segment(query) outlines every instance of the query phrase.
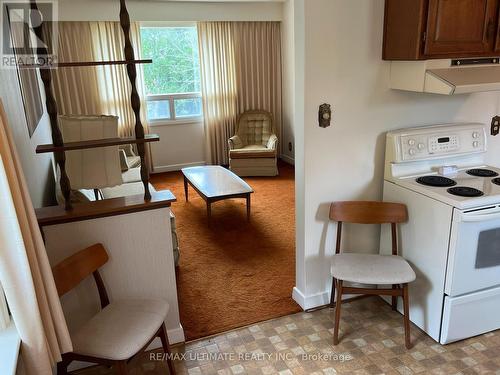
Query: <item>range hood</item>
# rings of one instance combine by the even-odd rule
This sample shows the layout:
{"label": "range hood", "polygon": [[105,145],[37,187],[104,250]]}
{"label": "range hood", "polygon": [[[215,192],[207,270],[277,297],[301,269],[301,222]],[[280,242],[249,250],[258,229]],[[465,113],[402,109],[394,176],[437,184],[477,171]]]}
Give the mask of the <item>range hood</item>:
{"label": "range hood", "polygon": [[414,61],[391,61],[390,86],[393,89],[429,93],[448,95],[453,95],[477,92],[494,91],[500,91],[500,64],[498,64],[498,58],[478,60],[436,60]]}

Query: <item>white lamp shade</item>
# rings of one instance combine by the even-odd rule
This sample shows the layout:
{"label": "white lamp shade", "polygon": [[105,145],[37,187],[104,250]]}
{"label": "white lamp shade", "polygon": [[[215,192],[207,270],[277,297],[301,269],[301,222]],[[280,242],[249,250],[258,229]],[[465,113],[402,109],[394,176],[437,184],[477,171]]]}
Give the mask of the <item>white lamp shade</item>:
{"label": "white lamp shade", "polygon": [[[80,150],[75,150],[66,152],[66,170],[71,186],[72,190],[102,188],[115,186],[123,184],[119,154],[119,150],[118,146],[109,146],[97,148]],[[59,116],[59,123],[63,138],[64,143],[71,142],[106,139],[118,137],[118,117],[114,116]]]}

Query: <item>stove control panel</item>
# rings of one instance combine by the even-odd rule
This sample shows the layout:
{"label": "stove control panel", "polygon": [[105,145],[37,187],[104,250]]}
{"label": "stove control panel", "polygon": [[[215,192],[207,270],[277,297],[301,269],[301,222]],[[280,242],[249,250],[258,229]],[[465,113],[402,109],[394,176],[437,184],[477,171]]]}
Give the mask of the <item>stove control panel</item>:
{"label": "stove control panel", "polygon": [[486,134],[484,126],[480,124],[457,124],[448,126],[438,126],[409,129],[406,132],[402,130],[394,133],[390,133],[389,139],[397,142],[396,148],[397,161],[406,161],[421,160],[445,157],[461,154],[468,154],[486,151]]}

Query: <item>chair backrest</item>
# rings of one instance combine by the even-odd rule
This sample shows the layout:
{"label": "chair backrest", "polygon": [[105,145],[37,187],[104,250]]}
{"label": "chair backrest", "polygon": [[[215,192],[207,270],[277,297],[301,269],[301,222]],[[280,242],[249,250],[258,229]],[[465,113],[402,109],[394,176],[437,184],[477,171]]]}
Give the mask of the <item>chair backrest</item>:
{"label": "chair backrest", "polygon": [[254,111],[247,111],[239,116],[236,126],[236,135],[238,135],[242,141],[244,145],[266,145],[270,137],[274,132],[273,125],[273,118],[271,112],[256,110]]}
{"label": "chair backrest", "polygon": [[[65,259],[53,267],[52,270],[56,286],[59,296],[61,296],[73,289],[82,281],[91,274],[98,275],[98,271],[97,270],[107,262],[109,258],[107,253],[102,244],[95,244],[76,253]],[[96,282],[100,290],[100,287],[96,277]],[[98,276],[101,283],[100,276]]]}
{"label": "chair backrest", "polygon": [[397,203],[368,201],[345,201],[341,202],[335,202],[331,204],[329,218],[338,222],[337,229],[336,254],[340,253],[342,225],[343,222],[359,224],[382,224],[391,223],[392,247],[392,254],[396,256],[398,252],[397,239],[397,232],[396,227],[398,223],[406,222],[408,219],[407,207],[403,204]]}
{"label": "chair backrest", "polygon": [[386,202],[366,201],[344,201],[342,202],[335,202],[331,204],[330,211],[330,219],[339,222],[345,222],[363,224],[403,223],[407,221],[408,217],[407,209],[404,204]]}

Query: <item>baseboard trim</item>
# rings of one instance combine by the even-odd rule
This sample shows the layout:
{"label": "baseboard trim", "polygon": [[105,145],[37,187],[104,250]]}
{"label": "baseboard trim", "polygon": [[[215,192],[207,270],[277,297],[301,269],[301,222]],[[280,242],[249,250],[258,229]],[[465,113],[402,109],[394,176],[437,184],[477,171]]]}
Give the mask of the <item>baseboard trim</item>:
{"label": "baseboard trim", "polygon": [[322,306],[329,304],[330,300],[329,292],[325,292],[314,294],[315,295],[306,296],[296,287],[293,288],[292,296],[293,300],[298,303],[300,307],[304,310],[309,310],[317,307]]}
{"label": "baseboard trim", "polygon": [[182,168],[207,165],[205,161],[198,161],[200,162],[183,163],[164,166],[155,166],[153,171],[151,173],[155,174],[158,173],[163,173],[167,172],[178,171],[182,169]]}
{"label": "baseboard trim", "polygon": [[[308,296],[306,296],[295,286],[292,293],[292,299],[299,304],[304,311],[315,310],[313,309],[323,308],[330,305],[330,290]],[[353,300],[364,297],[370,295],[354,294],[342,294],[342,302]],[[373,285],[352,283],[352,286],[362,288],[373,288]]]}
{"label": "baseboard trim", "polygon": [[181,323],[180,322],[178,327],[173,329],[168,329],[167,332],[170,344],[174,344],[181,343],[185,342],[185,336],[183,328]]}
{"label": "baseboard trim", "polygon": [[295,165],[295,163],[294,158],[290,157],[291,156],[285,155],[284,154],[280,156],[280,159],[285,162],[291,165]]}

